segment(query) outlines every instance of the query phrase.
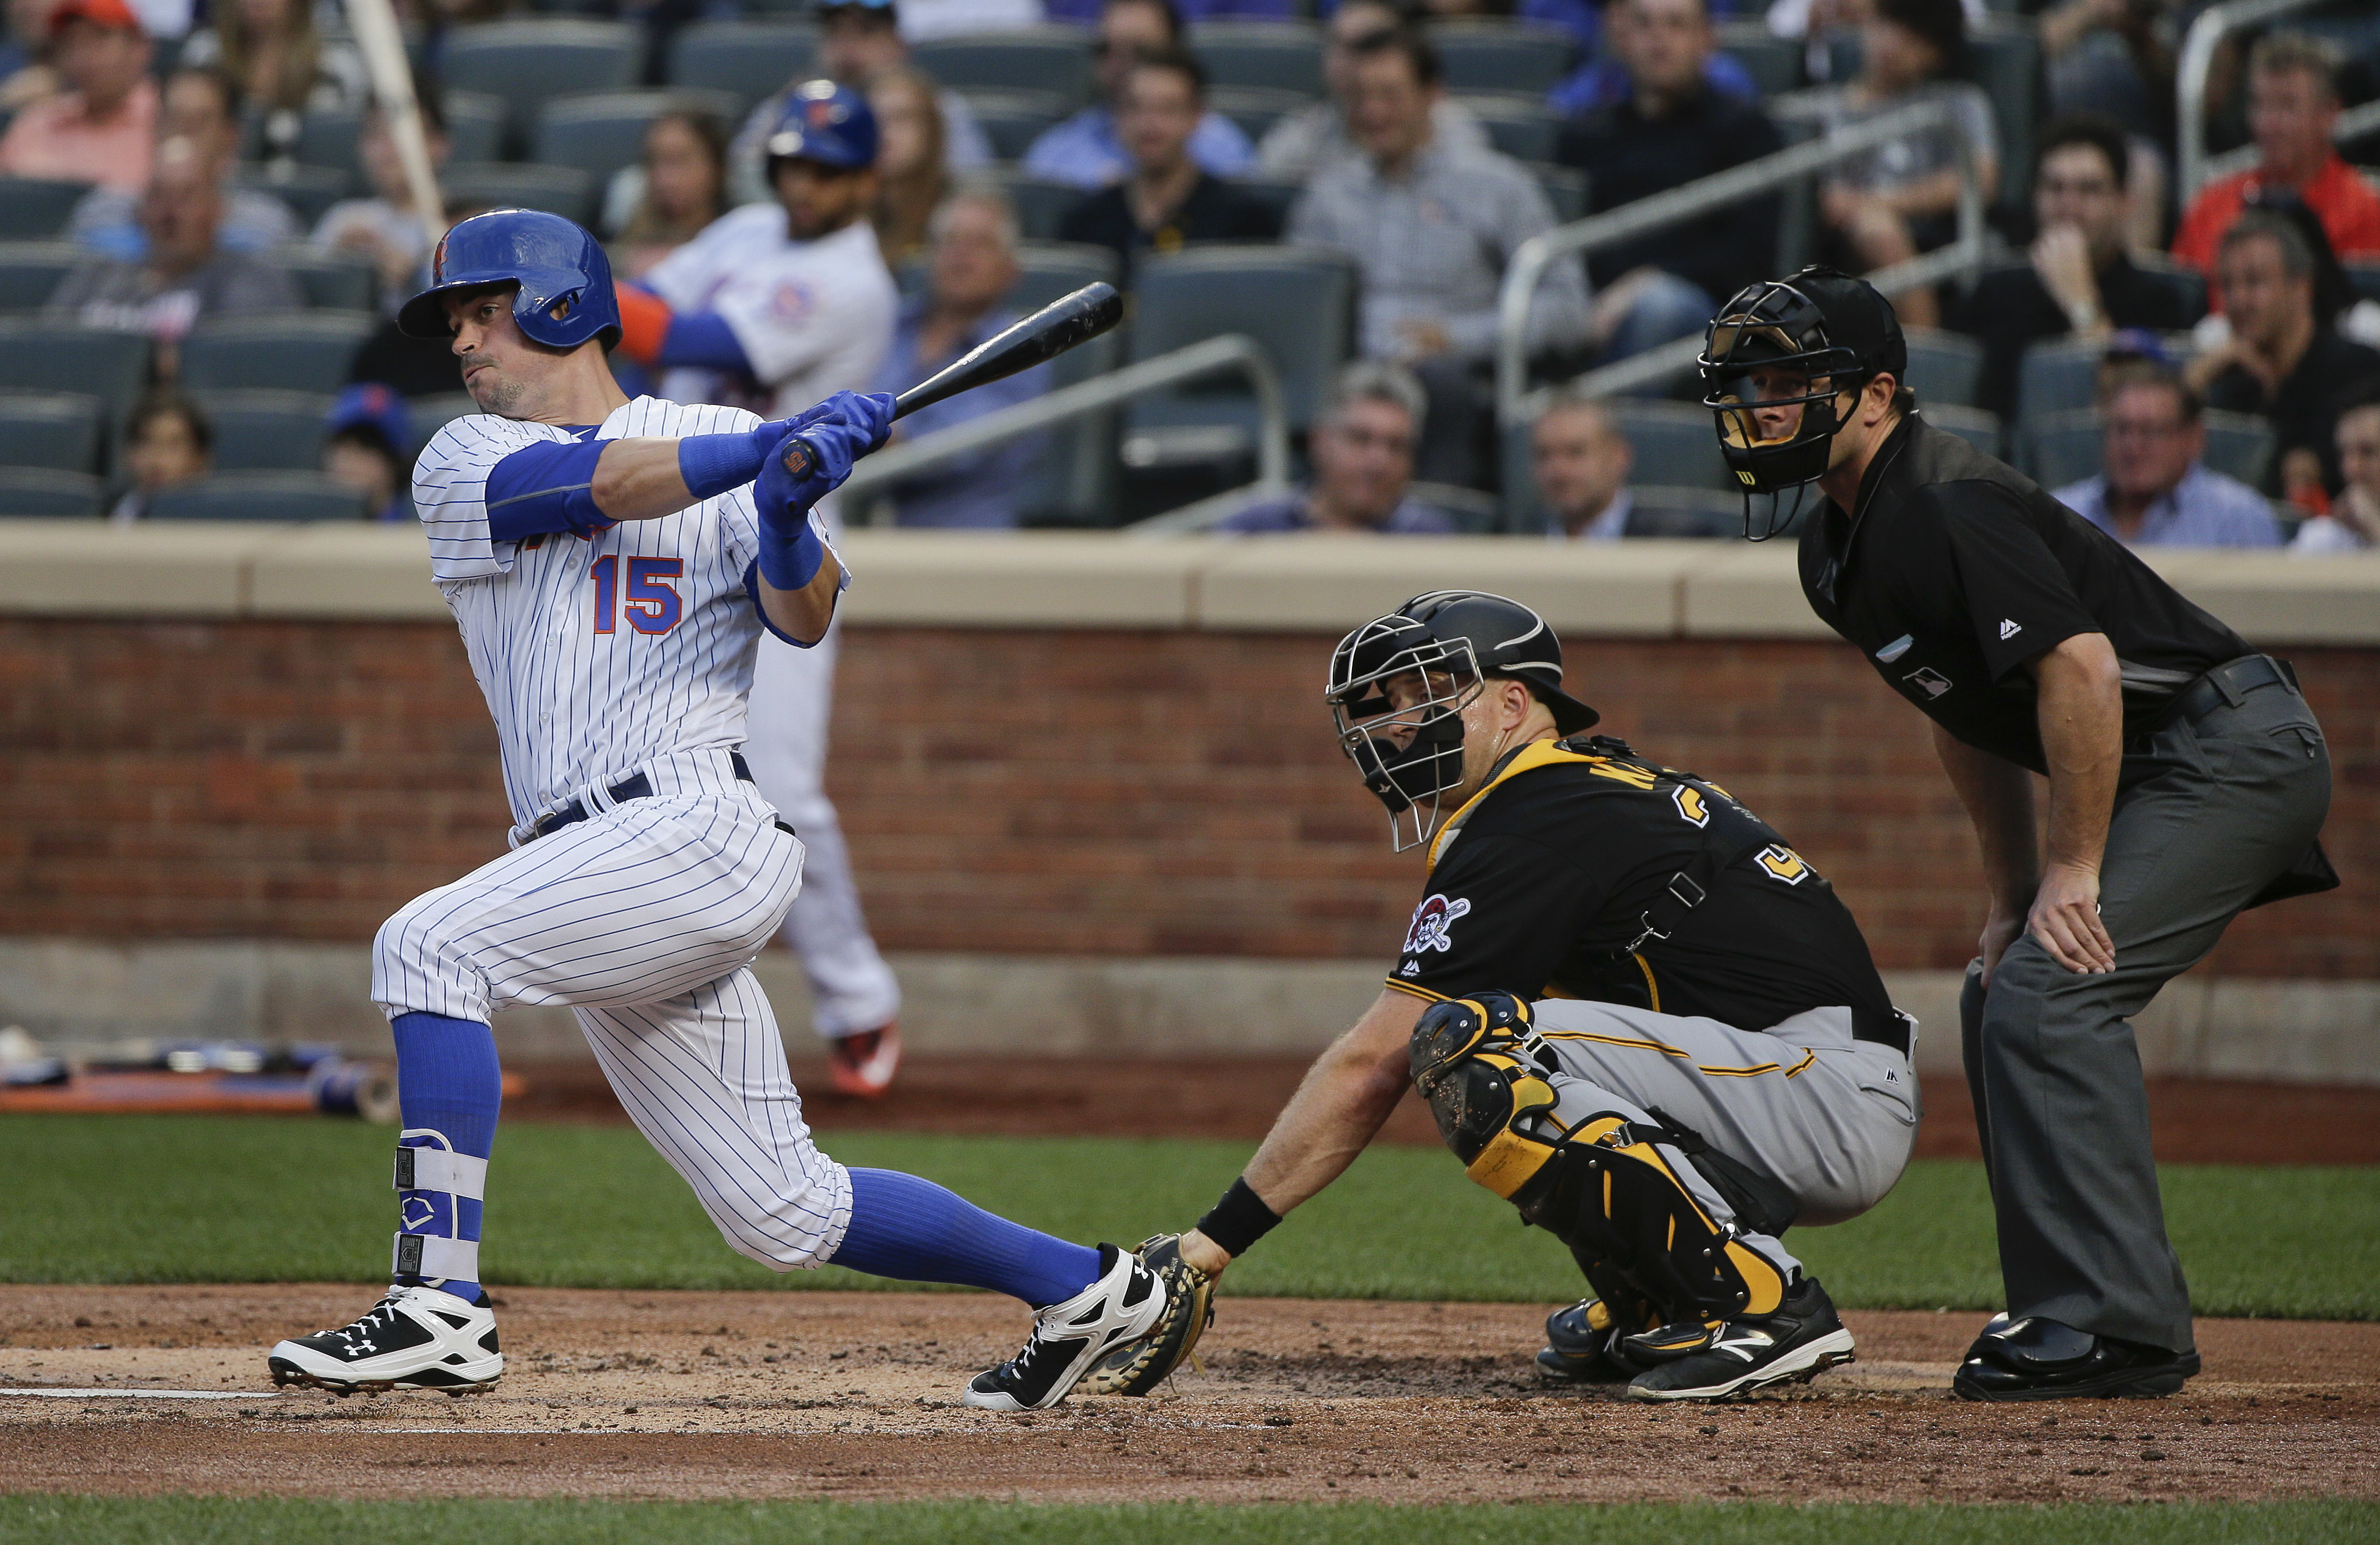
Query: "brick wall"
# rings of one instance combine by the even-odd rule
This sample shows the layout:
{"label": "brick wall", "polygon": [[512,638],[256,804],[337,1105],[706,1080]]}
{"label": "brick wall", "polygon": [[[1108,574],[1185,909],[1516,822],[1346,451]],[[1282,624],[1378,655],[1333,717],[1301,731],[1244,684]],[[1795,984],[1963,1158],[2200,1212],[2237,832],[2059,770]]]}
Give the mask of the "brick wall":
{"label": "brick wall", "polygon": [[[1385,956],[1416,894],[1418,861],[1387,852],[1384,816],[1332,746],[1318,695],[1330,639],[1307,635],[859,628],[846,638],[831,777],[879,936],[888,947],[956,951]],[[392,907],[502,850],[504,815],[491,726],[451,627],[440,624],[133,623],[0,620],[0,933],[366,940]],[[1616,732],[1666,760],[1717,777],[1778,824],[1846,893],[1886,968],[1955,967],[1971,953],[1979,882],[1963,819],[1933,761],[1923,723],[1840,646],[1803,642],[1588,640],[1573,648],[1573,681]],[[2348,888],[2249,916],[2230,932],[2216,967],[2236,975],[2380,976],[2373,885],[2380,871],[2380,673],[2374,651],[2292,651],[2335,748],[2340,781],[2326,839]]]}

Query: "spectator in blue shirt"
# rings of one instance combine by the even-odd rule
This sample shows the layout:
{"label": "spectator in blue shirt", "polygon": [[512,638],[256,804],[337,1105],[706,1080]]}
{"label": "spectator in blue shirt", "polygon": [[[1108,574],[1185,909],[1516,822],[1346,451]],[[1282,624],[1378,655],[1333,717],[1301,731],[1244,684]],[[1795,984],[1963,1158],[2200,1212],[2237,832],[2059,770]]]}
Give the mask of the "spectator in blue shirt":
{"label": "spectator in blue shirt", "polygon": [[[929,275],[926,296],[904,306],[885,364],[870,390],[896,395],[929,377],[1018,320],[1002,303],[1018,280],[1015,213],[996,192],[968,190],[947,200],[932,221]],[[898,526],[1004,529],[1017,525],[1020,495],[1045,441],[1037,434],[1019,437],[933,468],[890,489]],[[894,432],[899,439],[926,435],[1040,395],[1050,388],[1050,366],[1047,364],[954,396],[909,415]]]}
{"label": "spectator in blue shirt", "polygon": [[2104,396],[2104,473],[2057,491],[2058,500],[2129,546],[2279,547],[2284,540],[2280,525],[2266,499],[2249,486],[2203,466],[2205,437],[2200,397],[2178,375],[2154,365],[2133,365],[2113,373]]}
{"label": "spectator in blue shirt", "polygon": [[[1142,55],[1176,52],[1183,47],[1183,25],[1172,0],[1105,0],[1097,26],[1095,73],[1100,100],[1041,134],[1029,148],[1022,165],[1026,176],[1094,192],[1122,179],[1131,170],[1131,159],[1117,132],[1116,113],[1132,64]],[[1192,158],[1206,173],[1221,178],[1245,175],[1254,166],[1255,151],[1245,135],[1232,121],[1210,110],[1202,115],[1188,145]]]}
{"label": "spectator in blue shirt", "polygon": [[1341,534],[1447,535],[1461,529],[1447,512],[1414,497],[1410,492],[1416,443],[1427,403],[1421,383],[1403,367],[1382,361],[1359,361],[1347,367],[1338,379],[1330,400],[1311,429],[1308,445],[1315,479],[1305,491],[1248,505],[1219,524],[1216,530],[1238,534],[1273,534],[1311,531]]}

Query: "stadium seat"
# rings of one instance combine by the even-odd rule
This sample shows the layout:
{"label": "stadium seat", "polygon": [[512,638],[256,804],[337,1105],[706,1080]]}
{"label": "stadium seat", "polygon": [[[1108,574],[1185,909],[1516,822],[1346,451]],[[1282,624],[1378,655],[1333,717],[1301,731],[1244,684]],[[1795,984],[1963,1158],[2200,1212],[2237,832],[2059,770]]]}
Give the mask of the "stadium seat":
{"label": "stadium seat", "polygon": [[1277,122],[1307,104],[1309,99],[1297,92],[1273,88],[1258,87],[1218,86],[1208,91],[1208,108],[1232,121],[1253,143],[1259,142]]}
{"label": "stadium seat", "polygon": [[212,468],[219,472],[282,469],[310,471],[320,468],[324,420],[334,399],[327,394],[272,390],[234,390],[209,393],[202,404],[214,435]]}
{"label": "stadium seat", "polygon": [[1973,408],[1975,404],[1984,363],[1983,347],[1965,335],[1930,329],[1912,328],[1905,330],[1910,367],[1905,383],[1916,393],[1920,404],[1929,408],[1939,405]]}
{"label": "stadium seat", "polygon": [[2210,408],[2203,414],[2207,439],[2203,461],[2212,469],[2222,472],[2253,487],[2263,487],[2277,449],[2277,439],[2271,425],[2261,418]]}
{"label": "stadium seat", "polygon": [[1069,103],[1054,92],[970,88],[961,93],[991,144],[995,159],[1005,162],[1021,161],[1035,140],[1070,114]]}
{"label": "stadium seat", "polygon": [[2091,408],[2095,402],[2098,376],[2104,346],[2100,341],[2055,338],[2027,347],[2019,367],[2018,418],[2026,426],[2047,420],[2050,416]]}
{"label": "stadium seat", "polygon": [[1099,281],[1117,283],[1120,264],[1111,248],[1077,243],[1027,241],[1019,245],[1017,255],[1022,275],[1008,298],[1008,306],[1021,314],[1028,314],[1085,286]]}
{"label": "stadium seat", "polygon": [[361,497],[314,471],[267,470],[219,473],[156,493],[150,499],[143,518],[150,520],[241,520],[291,522],[360,520],[366,514]]}
{"label": "stadium seat", "polygon": [[695,23],[679,30],[670,45],[666,79],[671,85],[729,91],[741,98],[746,112],[756,103],[813,72],[818,39],[815,28],[783,21],[710,20]]}
{"label": "stadium seat", "polygon": [[2343,263],[2350,288],[2357,297],[2362,299],[2380,302],[2380,262],[2367,261],[2352,262]]}
{"label": "stadium seat", "polygon": [[[1031,527],[1093,527],[1112,524],[1117,507],[1116,415],[1111,412],[1085,415],[1050,432],[1039,457],[1022,483],[1018,505],[1020,523]],[[1110,371],[1117,365],[1123,346],[1114,333],[1107,334],[1061,356],[1051,363],[1050,386],[1053,391]],[[1022,309],[1025,285],[1019,285],[1018,308]]]}
{"label": "stadium seat", "polygon": [[0,311],[29,311],[42,309],[67,274],[81,263],[89,254],[67,242],[28,241],[0,243]]}
{"label": "stadium seat", "polygon": [[353,172],[295,164],[272,169],[253,164],[243,164],[234,172],[233,185],[272,195],[290,209],[300,230],[310,230],[332,205],[353,195],[359,182]]}
{"label": "stadium seat", "polygon": [[1590,185],[1587,174],[1573,168],[1541,163],[1527,166],[1546,194],[1558,224],[1568,224],[1586,217]]}
{"label": "stadium seat", "polygon": [[348,173],[360,171],[358,152],[363,116],[360,109],[345,107],[309,110],[302,116],[293,150],[294,158],[301,164]]}
{"label": "stadium seat", "polygon": [[1190,31],[1190,47],[1206,67],[1215,87],[1260,88],[1289,91],[1310,101],[1322,93],[1322,43],[1318,27],[1299,21],[1225,21],[1195,25]]}
{"label": "stadium seat", "polygon": [[1744,67],[1765,98],[1799,89],[1803,82],[1803,66],[1802,43],[1769,34],[1765,22],[1757,19],[1722,21],[1718,25],[1721,50]]}
{"label": "stadium seat", "polygon": [[1084,199],[1085,193],[1070,185],[996,173],[990,178],[1001,186],[1015,209],[1021,236],[1030,240],[1053,241],[1058,238],[1059,227],[1067,213]]}
{"label": "stadium seat", "polygon": [[540,104],[531,143],[530,162],[540,165],[574,167],[589,174],[599,188],[619,170],[640,161],[647,126],[664,110],[694,110],[708,113],[732,128],[741,114],[741,99],[732,92],[683,89],[603,92],[552,98]]}
{"label": "stadium seat", "polygon": [[91,189],[84,184],[47,179],[0,177],[0,240],[46,239],[63,234],[74,208]]}
{"label": "stadium seat", "polygon": [[1927,403],[1921,390],[1920,400],[1923,416],[1937,427],[1960,436],[1977,449],[1995,457],[2003,457],[2003,425],[1997,415],[1973,407],[1938,401]]}
{"label": "stadium seat", "polygon": [[371,313],[322,311],[285,317],[235,318],[200,322],[181,343],[181,383],[195,393],[249,388],[334,394],[346,381],[358,347],[377,328],[377,318]]}
{"label": "stadium seat", "polygon": [[495,162],[503,157],[509,108],[504,99],[488,92],[447,91],[444,103],[450,145],[449,161],[455,163]]}
{"label": "stadium seat", "polygon": [[1262,201],[1272,213],[1279,224],[1285,229],[1293,206],[1304,191],[1304,184],[1300,182],[1244,177],[1231,179],[1235,186]]}
{"label": "stadium seat", "polygon": [[404,449],[408,465],[441,428],[453,420],[482,411],[468,393],[453,393],[407,399],[407,406],[411,443]]}
{"label": "stadium seat", "polygon": [[0,517],[20,518],[60,517],[95,517],[103,514],[103,483],[94,474],[45,468],[0,466]]}
{"label": "stadium seat", "polygon": [[1090,37],[1083,30],[1062,27],[1042,28],[959,35],[920,42],[910,50],[914,66],[950,88],[1056,91],[1069,105],[1087,103],[1092,93]]}
{"label": "stadium seat", "polygon": [[593,176],[580,167],[501,162],[497,163],[451,163],[441,171],[440,181],[451,206],[488,208],[523,208],[551,212],[585,224],[593,219],[601,187]]}
{"label": "stadium seat", "polygon": [[2042,51],[2035,22],[2031,18],[1997,18],[1968,30],[1963,77],[1979,86],[1991,100],[1998,141],[1998,187],[1996,203],[2004,210],[2028,213],[2034,143],[2045,94]]}
{"label": "stadium seat", "polygon": [[350,311],[370,311],[375,306],[380,275],[370,262],[356,253],[307,247],[285,247],[269,253],[270,260],[288,273],[303,290],[307,305],[311,309]]}
{"label": "stadium seat", "polygon": [[77,392],[98,397],[105,406],[106,422],[119,425],[149,381],[152,344],[146,335],[87,328],[69,322],[40,318],[0,318],[0,387],[40,392]]}
{"label": "stadium seat", "polygon": [[[1354,262],[1335,251],[1269,244],[1213,244],[1145,259],[1138,276],[1128,358],[1141,361],[1222,334],[1245,333],[1263,343],[1280,374],[1291,427],[1301,432],[1312,421],[1338,370],[1353,354],[1357,279]],[[1252,395],[1241,380],[1218,375],[1212,383],[1138,399],[1129,414],[1135,427],[1226,423],[1252,431],[1257,422]]]}
{"label": "stadium seat", "polygon": [[510,143],[525,145],[541,103],[555,96],[628,89],[638,81],[644,50],[644,30],[630,23],[591,19],[548,18],[496,21],[459,27],[445,34],[441,73],[450,89],[489,93],[505,102]]}
{"label": "stadium seat", "polygon": [[0,467],[42,468],[88,474],[96,468],[102,438],[103,406],[100,398],[83,393],[0,390]]}
{"label": "stadium seat", "polygon": [[1462,485],[1415,481],[1408,485],[1407,496],[1443,511],[1453,519],[1458,530],[1466,535],[1493,535],[1501,530],[1502,506],[1496,496]]}
{"label": "stadium seat", "polygon": [[1629,524],[1631,536],[1704,540],[1739,540],[1743,534],[1743,502],[1741,493],[1657,485],[1631,487],[1632,513]]}
{"label": "stadium seat", "polygon": [[1460,99],[1486,131],[1494,150],[1524,163],[1552,164],[1561,122],[1544,103],[1516,96],[1467,96]]}
{"label": "stadium seat", "polygon": [[1458,93],[1488,92],[1541,98],[1571,72],[1576,49],[1569,32],[1549,23],[1501,20],[1498,21],[1441,23],[1428,28],[1428,36],[1442,60],[1446,90]]}
{"label": "stadium seat", "polygon": [[[2181,296],[2188,315],[2193,323],[2206,315],[2209,309],[2209,286],[2205,276],[2195,270],[2180,264],[2164,253],[2145,253],[2137,251],[2127,254],[2134,267],[2154,276]],[[2374,298],[2380,298],[2380,292],[2375,292]]]}
{"label": "stadium seat", "polygon": [[2026,472],[2041,487],[2053,493],[2067,485],[2098,474],[2102,469],[2103,434],[2097,411],[2085,408],[2055,413],[2023,422],[2021,431]]}
{"label": "stadium seat", "polygon": [[1738,486],[1721,456],[1712,412],[1695,406],[1673,401],[1622,396],[1605,399],[1604,406],[1633,451],[1633,477],[1662,486],[1732,491]]}

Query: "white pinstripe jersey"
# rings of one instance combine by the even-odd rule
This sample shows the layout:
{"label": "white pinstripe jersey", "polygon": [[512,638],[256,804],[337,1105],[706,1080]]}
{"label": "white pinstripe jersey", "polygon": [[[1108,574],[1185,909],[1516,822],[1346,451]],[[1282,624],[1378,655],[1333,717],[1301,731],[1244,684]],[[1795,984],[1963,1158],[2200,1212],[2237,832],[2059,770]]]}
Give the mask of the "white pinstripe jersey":
{"label": "white pinstripe jersey", "polygon": [[[414,498],[430,540],[433,578],[449,602],[499,732],[507,797],[519,827],[595,788],[617,784],[652,758],[674,751],[737,748],[746,738],[747,704],[762,624],[744,579],[758,553],[758,521],[749,484],[662,518],[618,523],[586,539],[566,531],[513,541],[492,540],[484,500],[486,481],[499,460],[529,444],[589,439],[589,431],[475,414],[449,422],[425,447],[414,470]],[[748,430],[760,422],[750,411],[639,397],[611,413],[591,438],[680,437]]]}

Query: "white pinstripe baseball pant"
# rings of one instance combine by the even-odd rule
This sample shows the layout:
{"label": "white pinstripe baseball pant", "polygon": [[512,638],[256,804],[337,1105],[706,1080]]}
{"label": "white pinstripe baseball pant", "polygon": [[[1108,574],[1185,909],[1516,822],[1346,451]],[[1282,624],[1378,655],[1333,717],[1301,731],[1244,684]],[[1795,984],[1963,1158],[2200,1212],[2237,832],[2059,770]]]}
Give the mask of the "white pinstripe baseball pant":
{"label": "white pinstripe baseball pant", "polygon": [[724,750],[674,754],[645,765],[654,796],[614,805],[592,790],[589,819],[541,837],[406,906],[383,926],[375,943],[373,997],[390,1016],[416,1011],[488,1023],[495,1010],[517,1004],[571,1006],[631,1120],[689,1185],[733,1248],[780,1271],[817,1264],[833,1255],[850,1219],[848,1175],[811,1142],[771,1009],[748,965],[777,928],[800,886],[803,845],[776,824],[774,809],[734,775]]}

